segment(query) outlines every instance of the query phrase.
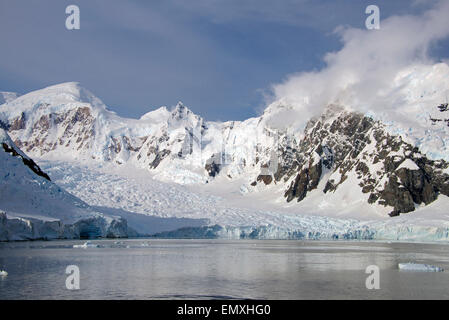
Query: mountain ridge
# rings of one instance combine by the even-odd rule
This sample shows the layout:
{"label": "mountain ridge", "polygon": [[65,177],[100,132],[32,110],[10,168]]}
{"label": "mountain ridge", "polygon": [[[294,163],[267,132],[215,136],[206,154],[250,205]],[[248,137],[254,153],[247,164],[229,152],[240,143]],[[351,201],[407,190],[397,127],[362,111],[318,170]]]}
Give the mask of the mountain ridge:
{"label": "mountain ridge", "polygon": [[[166,106],[146,113],[139,119],[125,119],[112,112],[96,97],[77,83],[65,83],[26,94],[0,107],[0,121],[18,146],[35,157],[106,162],[120,165],[126,163],[152,171],[157,179],[185,184],[209,182],[219,176],[232,180],[241,179],[246,181],[240,189],[244,192],[255,192],[270,185],[282,190],[285,202],[300,202],[315,190],[321,190],[323,199],[339,193],[340,200],[352,202],[359,198],[388,209],[390,216],[414,211],[416,206],[433,202],[440,195],[449,195],[448,154],[431,151],[425,154],[420,149],[437,150],[436,141],[446,146],[445,140],[437,139],[439,134],[448,132],[444,126],[434,127],[431,119],[418,116],[416,120],[429,136],[411,135],[412,130],[386,123],[374,115],[357,112],[339,103],[331,103],[318,115],[310,119],[296,119],[295,106],[281,101],[272,103],[260,117],[239,121],[216,122],[206,121],[180,102],[170,110]],[[435,114],[439,100],[433,92],[426,101],[428,114]],[[400,82],[402,92],[408,92]],[[416,84],[411,87],[416,90]]]}

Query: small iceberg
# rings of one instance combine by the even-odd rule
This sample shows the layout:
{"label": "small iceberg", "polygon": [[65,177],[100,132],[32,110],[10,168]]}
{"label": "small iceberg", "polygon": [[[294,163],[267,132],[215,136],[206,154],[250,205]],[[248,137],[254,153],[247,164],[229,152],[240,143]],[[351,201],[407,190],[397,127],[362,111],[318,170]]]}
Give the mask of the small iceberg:
{"label": "small iceberg", "polygon": [[439,267],[425,264],[421,264],[409,262],[410,263],[400,263],[398,264],[399,270],[408,271],[430,272],[442,272],[445,270]]}
{"label": "small iceberg", "polygon": [[126,246],[124,242],[122,241],[116,241],[113,243],[114,244],[110,246],[113,248],[125,248]]}
{"label": "small iceberg", "polygon": [[94,244],[90,241],[85,242],[83,245],[73,245],[73,248],[84,248],[82,249],[89,248],[100,248],[100,245],[96,244]]}
{"label": "small iceberg", "polygon": [[0,271],[0,276],[2,277],[6,277],[8,274],[9,273],[3,270]]}
{"label": "small iceberg", "polygon": [[143,242],[142,244],[141,242],[141,247],[150,247],[150,243],[148,242]]}

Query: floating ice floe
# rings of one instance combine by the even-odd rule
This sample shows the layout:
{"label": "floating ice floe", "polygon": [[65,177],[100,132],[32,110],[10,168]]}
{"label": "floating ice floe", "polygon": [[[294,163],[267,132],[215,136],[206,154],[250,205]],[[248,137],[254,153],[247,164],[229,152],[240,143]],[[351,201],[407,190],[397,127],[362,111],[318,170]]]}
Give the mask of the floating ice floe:
{"label": "floating ice floe", "polygon": [[73,245],[73,248],[100,248],[100,245],[96,244],[94,244],[90,241],[85,242],[83,245]]}
{"label": "floating ice floe", "polygon": [[442,272],[445,270],[439,267],[425,264],[411,263],[412,262],[408,263],[400,263],[398,264],[399,270],[407,271],[411,271],[430,272]]}
{"label": "floating ice floe", "polygon": [[111,247],[116,248],[126,248],[126,246],[124,242],[122,241],[115,241]]}
{"label": "floating ice floe", "polygon": [[3,270],[0,271],[0,276],[3,277],[7,276],[8,274],[9,273]]}

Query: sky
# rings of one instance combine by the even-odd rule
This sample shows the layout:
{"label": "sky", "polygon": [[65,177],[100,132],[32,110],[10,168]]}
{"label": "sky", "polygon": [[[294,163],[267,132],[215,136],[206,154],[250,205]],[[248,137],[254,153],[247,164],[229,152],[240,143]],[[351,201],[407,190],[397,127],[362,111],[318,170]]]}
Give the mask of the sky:
{"label": "sky", "polygon": [[[439,61],[449,58],[449,41],[444,30],[434,35],[432,28],[447,28],[438,18],[428,19],[428,12],[442,3],[434,0],[369,0],[193,0],[129,1],[115,0],[0,0],[0,91],[27,92],[63,82],[76,81],[100,98],[112,110],[123,116],[136,118],[162,105],[173,106],[180,100],[196,113],[208,120],[242,120],[259,114],[271,100],[285,97],[295,99],[301,96],[300,89],[312,83],[326,86],[341,70],[349,68],[369,72],[377,69],[376,64],[364,64],[363,55],[372,56],[370,47],[373,43],[382,43],[387,55],[396,58],[383,60],[386,64],[385,70],[376,74],[382,76],[400,67],[402,60],[409,62],[416,59]],[[370,3],[380,7],[381,29],[377,31],[365,29],[365,9]],[[73,4],[80,8],[81,30],[66,30],[66,7]],[[448,22],[449,7],[444,6],[441,18]],[[321,94],[315,86],[308,89]],[[376,76],[369,80],[377,83]]]}

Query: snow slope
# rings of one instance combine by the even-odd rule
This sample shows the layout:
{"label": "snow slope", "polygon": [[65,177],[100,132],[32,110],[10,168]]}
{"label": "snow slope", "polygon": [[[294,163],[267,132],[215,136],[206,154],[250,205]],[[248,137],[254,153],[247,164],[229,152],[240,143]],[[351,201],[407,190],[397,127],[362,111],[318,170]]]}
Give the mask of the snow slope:
{"label": "snow slope", "polygon": [[0,128],[0,240],[16,240],[48,238],[77,238],[81,236],[127,236],[127,222],[119,217],[107,216],[91,209],[86,203],[67,192],[52,182],[48,176],[33,161],[17,148],[4,130]]}
{"label": "snow slope", "polygon": [[434,160],[443,159],[449,162],[449,126],[444,122],[433,124],[430,118],[449,118],[438,110],[437,106],[444,103],[448,103],[449,95],[449,66],[445,63],[439,63],[434,65],[414,65],[406,68],[398,73],[390,90],[384,94],[383,101],[389,101],[391,111],[387,112],[376,112],[373,109],[367,112],[375,118],[380,120],[388,126],[389,133],[400,135],[407,141],[417,147],[430,158]]}

